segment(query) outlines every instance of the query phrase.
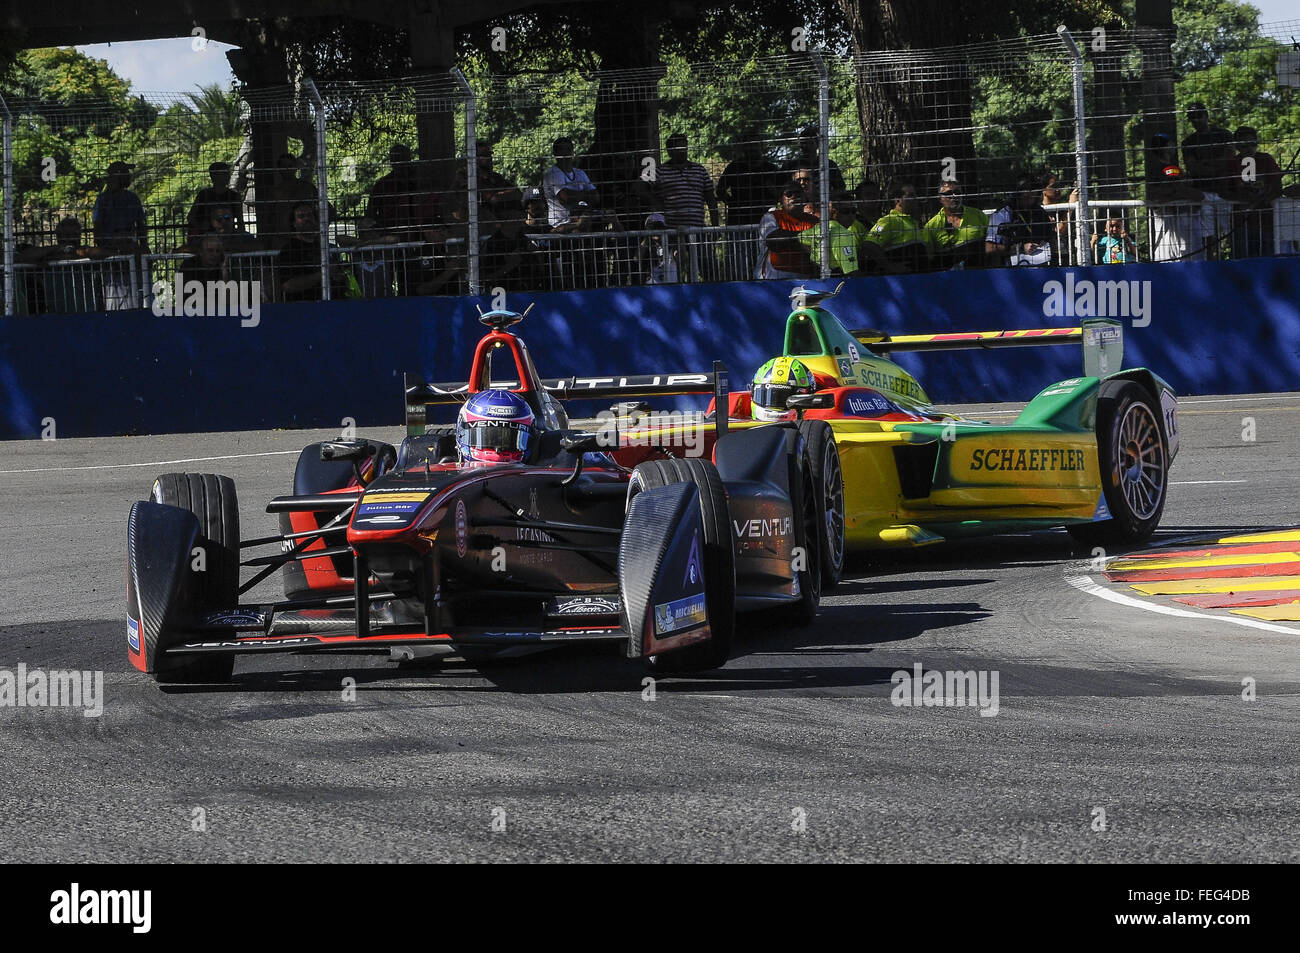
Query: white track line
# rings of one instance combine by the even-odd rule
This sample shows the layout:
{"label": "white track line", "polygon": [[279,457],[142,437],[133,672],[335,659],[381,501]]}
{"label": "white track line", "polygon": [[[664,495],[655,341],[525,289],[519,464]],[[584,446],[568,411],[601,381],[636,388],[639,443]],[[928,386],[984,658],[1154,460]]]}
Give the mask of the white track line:
{"label": "white track line", "polygon": [[1178,402],[1179,406],[1187,404],[1214,403],[1221,403],[1225,402],[1232,403],[1290,399],[1295,399],[1295,394],[1282,394],[1269,396],[1247,397],[1208,398],[1194,399],[1184,399],[1180,398]]}
{"label": "white track line", "polygon": [[1148,602],[1116,592],[1099,585],[1086,576],[1067,576],[1065,581],[1084,592],[1118,604],[1142,609],[1166,615],[1203,621],[1210,619],[1295,636],[1300,635],[1300,629],[1292,628],[1243,617],[1218,615],[1206,612],[1196,612]]}
{"label": "white track line", "polygon": [[85,471],[123,468],[156,467],[179,464],[281,455],[298,454],[302,450],[286,450],[204,457],[137,463],[36,468],[4,470],[0,470],[0,474],[14,474],[48,472]]}
{"label": "white track line", "polygon": [[1198,485],[1221,484],[1240,484],[1247,483],[1247,480],[1242,479],[1240,480],[1207,480],[1185,481],[1171,481],[1170,485]]}

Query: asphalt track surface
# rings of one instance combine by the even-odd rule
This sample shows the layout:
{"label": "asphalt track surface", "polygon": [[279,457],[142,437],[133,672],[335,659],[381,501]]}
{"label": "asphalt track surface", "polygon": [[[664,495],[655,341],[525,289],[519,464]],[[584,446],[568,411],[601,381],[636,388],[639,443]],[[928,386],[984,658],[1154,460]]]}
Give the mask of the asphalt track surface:
{"label": "asphalt track surface", "polygon": [[[825,861],[1294,861],[1300,858],[1300,624],[1259,627],[1168,615],[1106,600],[1068,581],[1083,574],[1135,603],[1172,604],[1104,581],[1062,532],[1011,536],[855,561],[813,626],[791,632],[743,618],[737,656],[716,673],[661,679],[647,701],[638,667],[613,655],[567,650],[478,669],[460,660],[400,666],[383,657],[272,655],[238,661],[232,686],[161,689],[125,661],[124,554],[126,512],[158,473],[187,470],[229,474],[239,487],[244,536],[275,532],[264,501],[289,491],[295,452],[322,432],[263,432],[7,443],[0,461],[0,669],[102,669],[106,696],[101,718],[72,709],[0,708],[0,859],[10,861],[764,860]],[[1158,542],[1300,525],[1300,394],[1188,399],[1182,404],[1182,447]],[[890,703],[893,672],[979,670],[999,675],[999,713],[983,718],[977,708],[899,707]],[[357,679],[356,701],[342,699],[345,676]],[[1256,421],[1255,442],[1241,439],[1246,416]],[[1242,699],[1246,678],[1256,680],[1255,700]],[[1004,414],[1017,408],[1001,405],[967,410]],[[397,429],[363,432],[392,441]]]}

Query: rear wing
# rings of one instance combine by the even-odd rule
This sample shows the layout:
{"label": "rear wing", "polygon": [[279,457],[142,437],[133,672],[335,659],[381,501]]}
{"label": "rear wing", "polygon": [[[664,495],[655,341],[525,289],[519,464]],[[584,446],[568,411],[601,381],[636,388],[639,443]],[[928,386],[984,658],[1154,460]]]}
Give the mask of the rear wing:
{"label": "rear wing", "polygon": [[[728,370],[722,361],[714,361],[712,372],[620,376],[614,377],[574,377],[539,380],[547,393],[559,400],[585,400],[642,398],[687,395],[712,395],[716,407],[727,407],[729,393]],[[409,372],[404,375],[407,434],[413,436],[423,434],[427,425],[427,407],[431,405],[464,403],[470,395],[467,382],[431,383],[423,381],[418,375]],[[493,382],[504,389],[518,388],[518,382]],[[725,414],[720,414],[718,428],[725,431]]]}
{"label": "rear wing", "polygon": [[1086,319],[1080,327],[944,333],[936,334],[892,335],[869,329],[852,330],[850,334],[874,353],[887,356],[891,351],[927,352],[932,351],[1074,344],[1081,343],[1084,351],[1084,373],[1088,376],[1101,376],[1119,370],[1122,365],[1123,341],[1123,327],[1121,322],[1111,319]]}

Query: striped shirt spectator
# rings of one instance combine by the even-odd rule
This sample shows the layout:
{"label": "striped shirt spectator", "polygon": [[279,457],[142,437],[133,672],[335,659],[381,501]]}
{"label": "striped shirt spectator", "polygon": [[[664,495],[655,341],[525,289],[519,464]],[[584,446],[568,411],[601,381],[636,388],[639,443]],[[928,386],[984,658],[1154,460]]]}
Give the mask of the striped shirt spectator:
{"label": "striped shirt spectator", "polygon": [[656,174],[655,191],[668,225],[672,228],[700,227],[705,224],[704,207],[708,206],[711,224],[716,226],[719,221],[718,204],[711,177],[702,165],[687,160],[687,137],[676,133],[666,142],[669,161],[659,166]]}

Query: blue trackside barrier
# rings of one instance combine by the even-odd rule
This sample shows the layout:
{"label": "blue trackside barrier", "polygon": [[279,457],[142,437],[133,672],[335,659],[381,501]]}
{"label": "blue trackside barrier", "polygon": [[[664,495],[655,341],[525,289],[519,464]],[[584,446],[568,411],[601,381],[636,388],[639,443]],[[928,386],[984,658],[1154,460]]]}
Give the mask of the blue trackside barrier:
{"label": "blue trackside barrier", "polygon": [[[59,437],[340,426],[348,416],[361,427],[401,423],[403,370],[421,371],[432,380],[462,380],[481,331],[472,298],[386,298],[263,306],[257,327],[241,327],[240,318],[158,317],[144,310],[0,319],[0,439],[39,437],[48,417]],[[849,327],[874,327],[890,333],[919,333],[1076,325],[1080,316],[1073,308],[1090,281],[1138,282],[1125,329],[1125,364],[1151,366],[1184,394],[1300,391],[1300,258],[1061,269],[1018,268],[851,280],[829,305]],[[743,387],[760,363],[779,352],[792,281],[684,285],[510,295],[509,307],[537,304],[521,328],[541,374],[546,377],[708,370],[716,358],[729,364],[733,387]],[[1068,346],[901,356],[938,403],[1026,400],[1051,381],[1081,374],[1081,350]],[[1049,282],[1059,282],[1057,316],[1043,313],[1052,303]]]}

